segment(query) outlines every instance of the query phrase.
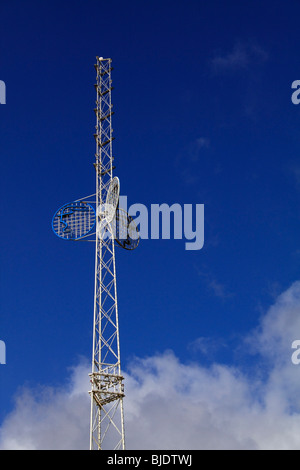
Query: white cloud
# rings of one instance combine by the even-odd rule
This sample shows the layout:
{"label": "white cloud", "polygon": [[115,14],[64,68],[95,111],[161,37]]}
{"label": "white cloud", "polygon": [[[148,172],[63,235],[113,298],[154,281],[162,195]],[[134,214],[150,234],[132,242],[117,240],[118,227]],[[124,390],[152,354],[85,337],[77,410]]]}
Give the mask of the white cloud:
{"label": "white cloud", "polygon": [[34,389],[23,388],[17,392],[14,410],[7,417],[0,429],[0,448],[5,450],[72,449],[84,449],[88,447],[89,437],[89,425],[88,421],[89,411],[89,402],[87,392],[89,388],[89,378],[87,374],[88,366],[80,364],[72,370],[69,382],[65,387],[55,388],[47,386],[40,386]]}
{"label": "white cloud", "polygon": [[[147,358],[133,360],[125,375],[125,412],[127,449],[299,449],[300,445],[300,367],[291,363],[291,342],[300,338],[300,282],[296,282],[278,298],[274,304],[262,318],[258,328],[246,340],[244,344],[258,354],[255,377],[240,369],[219,364],[204,367],[197,363],[184,364],[170,351]],[[59,389],[44,387],[36,390],[24,389],[18,393],[14,410],[7,416],[0,429],[0,449],[75,449],[88,448],[89,406],[88,365],[81,364],[73,369],[68,385]]]}

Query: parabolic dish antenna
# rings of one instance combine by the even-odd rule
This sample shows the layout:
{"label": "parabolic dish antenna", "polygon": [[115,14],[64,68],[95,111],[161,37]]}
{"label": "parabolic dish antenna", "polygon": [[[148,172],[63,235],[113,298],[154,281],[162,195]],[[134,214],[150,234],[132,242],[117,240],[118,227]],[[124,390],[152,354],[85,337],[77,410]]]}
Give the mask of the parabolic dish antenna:
{"label": "parabolic dish antenna", "polygon": [[111,223],[115,215],[117,207],[118,207],[119,200],[120,186],[119,178],[115,176],[112,180],[107,193],[106,201],[105,205],[106,205],[105,211],[106,209],[106,215],[105,217],[108,223]]}
{"label": "parabolic dish antenna", "polygon": [[115,238],[116,242],[123,248],[128,250],[132,250],[138,247],[140,237],[139,232],[137,227],[132,217],[124,210],[120,208],[117,208],[115,217],[113,221],[113,231]]}
{"label": "parabolic dish antenna", "polygon": [[106,197],[105,204],[100,205],[97,209],[97,215],[101,220],[101,228],[108,224],[109,224],[113,221],[119,202],[120,186],[119,177],[114,177],[111,182],[108,189]]}
{"label": "parabolic dish antenna", "polygon": [[89,234],[95,226],[96,218],[96,214],[94,208],[88,203],[78,201],[80,202],[73,202],[65,204],[59,209],[57,211],[53,217],[52,222],[52,228],[55,234],[59,237],[68,240],[77,240]]}

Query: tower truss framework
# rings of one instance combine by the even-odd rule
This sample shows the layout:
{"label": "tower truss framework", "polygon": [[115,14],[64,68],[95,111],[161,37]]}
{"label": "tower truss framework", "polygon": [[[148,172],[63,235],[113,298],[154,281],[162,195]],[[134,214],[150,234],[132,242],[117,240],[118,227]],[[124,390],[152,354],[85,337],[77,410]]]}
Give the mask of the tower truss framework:
{"label": "tower truss framework", "polygon": [[[114,237],[112,225],[108,223],[103,229],[100,216],[97,212],[96,231],[95,273],[94,302],[92,370],[90,374],[91,388],[90,392],[91,400],[90,434],[90,450],[97,450],[113,449],[118,450],[125,449],[125,439],[123,401],[124,393],[123,378],[121,374],[118,311]],[[94,135],[96,142],[96,160],[94,164],[96,171],[96,206],[100,209],[105,204],[107,193],[113,177],[113,157],[112,150],[113,134],[112,123],[113,107],[111,98],[112,86],[111,74],[112,68],[112,60],[97,57],[95,66],[96,72],[96,109],[96,131]]]}

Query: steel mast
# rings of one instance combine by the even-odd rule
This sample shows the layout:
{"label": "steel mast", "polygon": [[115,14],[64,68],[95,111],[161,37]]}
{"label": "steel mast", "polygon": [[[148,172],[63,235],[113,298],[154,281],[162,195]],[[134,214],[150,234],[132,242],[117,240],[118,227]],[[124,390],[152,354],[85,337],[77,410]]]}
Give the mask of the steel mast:
{"label": "steel mast", "polygon": [[111,224],[106,225],[105,229],[101,228],[101,208],[105,203],[107,192],[113,178],[112,133],[112,108],[111,93],[112,89],[111,70],[112,60],[97,57],[95,66],[96,72],[96,131],[94,135],[96,142],[96,160],[94,164],[96,171],[96,205],[97,211],[96,234],[95,273],[93,337],[93,348],[92,371],[90,375],[91,389],[90,445],[90,450],[115,449],[125,449],[125,441],[123,403],[124,392],[123,379],[121,373],[117,293],[114,238]]}

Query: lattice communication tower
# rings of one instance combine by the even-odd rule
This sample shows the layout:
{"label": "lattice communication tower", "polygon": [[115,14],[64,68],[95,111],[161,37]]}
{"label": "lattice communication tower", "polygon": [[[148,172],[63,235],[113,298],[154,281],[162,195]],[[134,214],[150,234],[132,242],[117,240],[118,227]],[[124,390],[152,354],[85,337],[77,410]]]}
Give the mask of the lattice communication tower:
{"label": "lattice communication tower", "polygon": [[[95,265],[92,370],[89,375],[91,384],[90,449],[101,450],[106,449],[125,450],[124,414],[123,405],[124,391],[123,378],[121,370],[116,272],[115,251],[116,244],[128,250],[136,248],[139,242],[139,232],[133,220],[119,205],[120,184],[118,177],[113,177],[114,161],[112,150],[113,135],[112,122],[113,108],[111,96],[112,88],[112,60],[97,57],[95,66],[96,72],[96,106],[94,110],[96,115],[96,131],[94,135],[96,143],[95,163],[96,177],[96,193],[64,205],[55,214],[52,221],[52,227],[56,235],[63,239],[77,241],[81,240],[96,241]],[[94,197],[94,201],[89,200]]]}

